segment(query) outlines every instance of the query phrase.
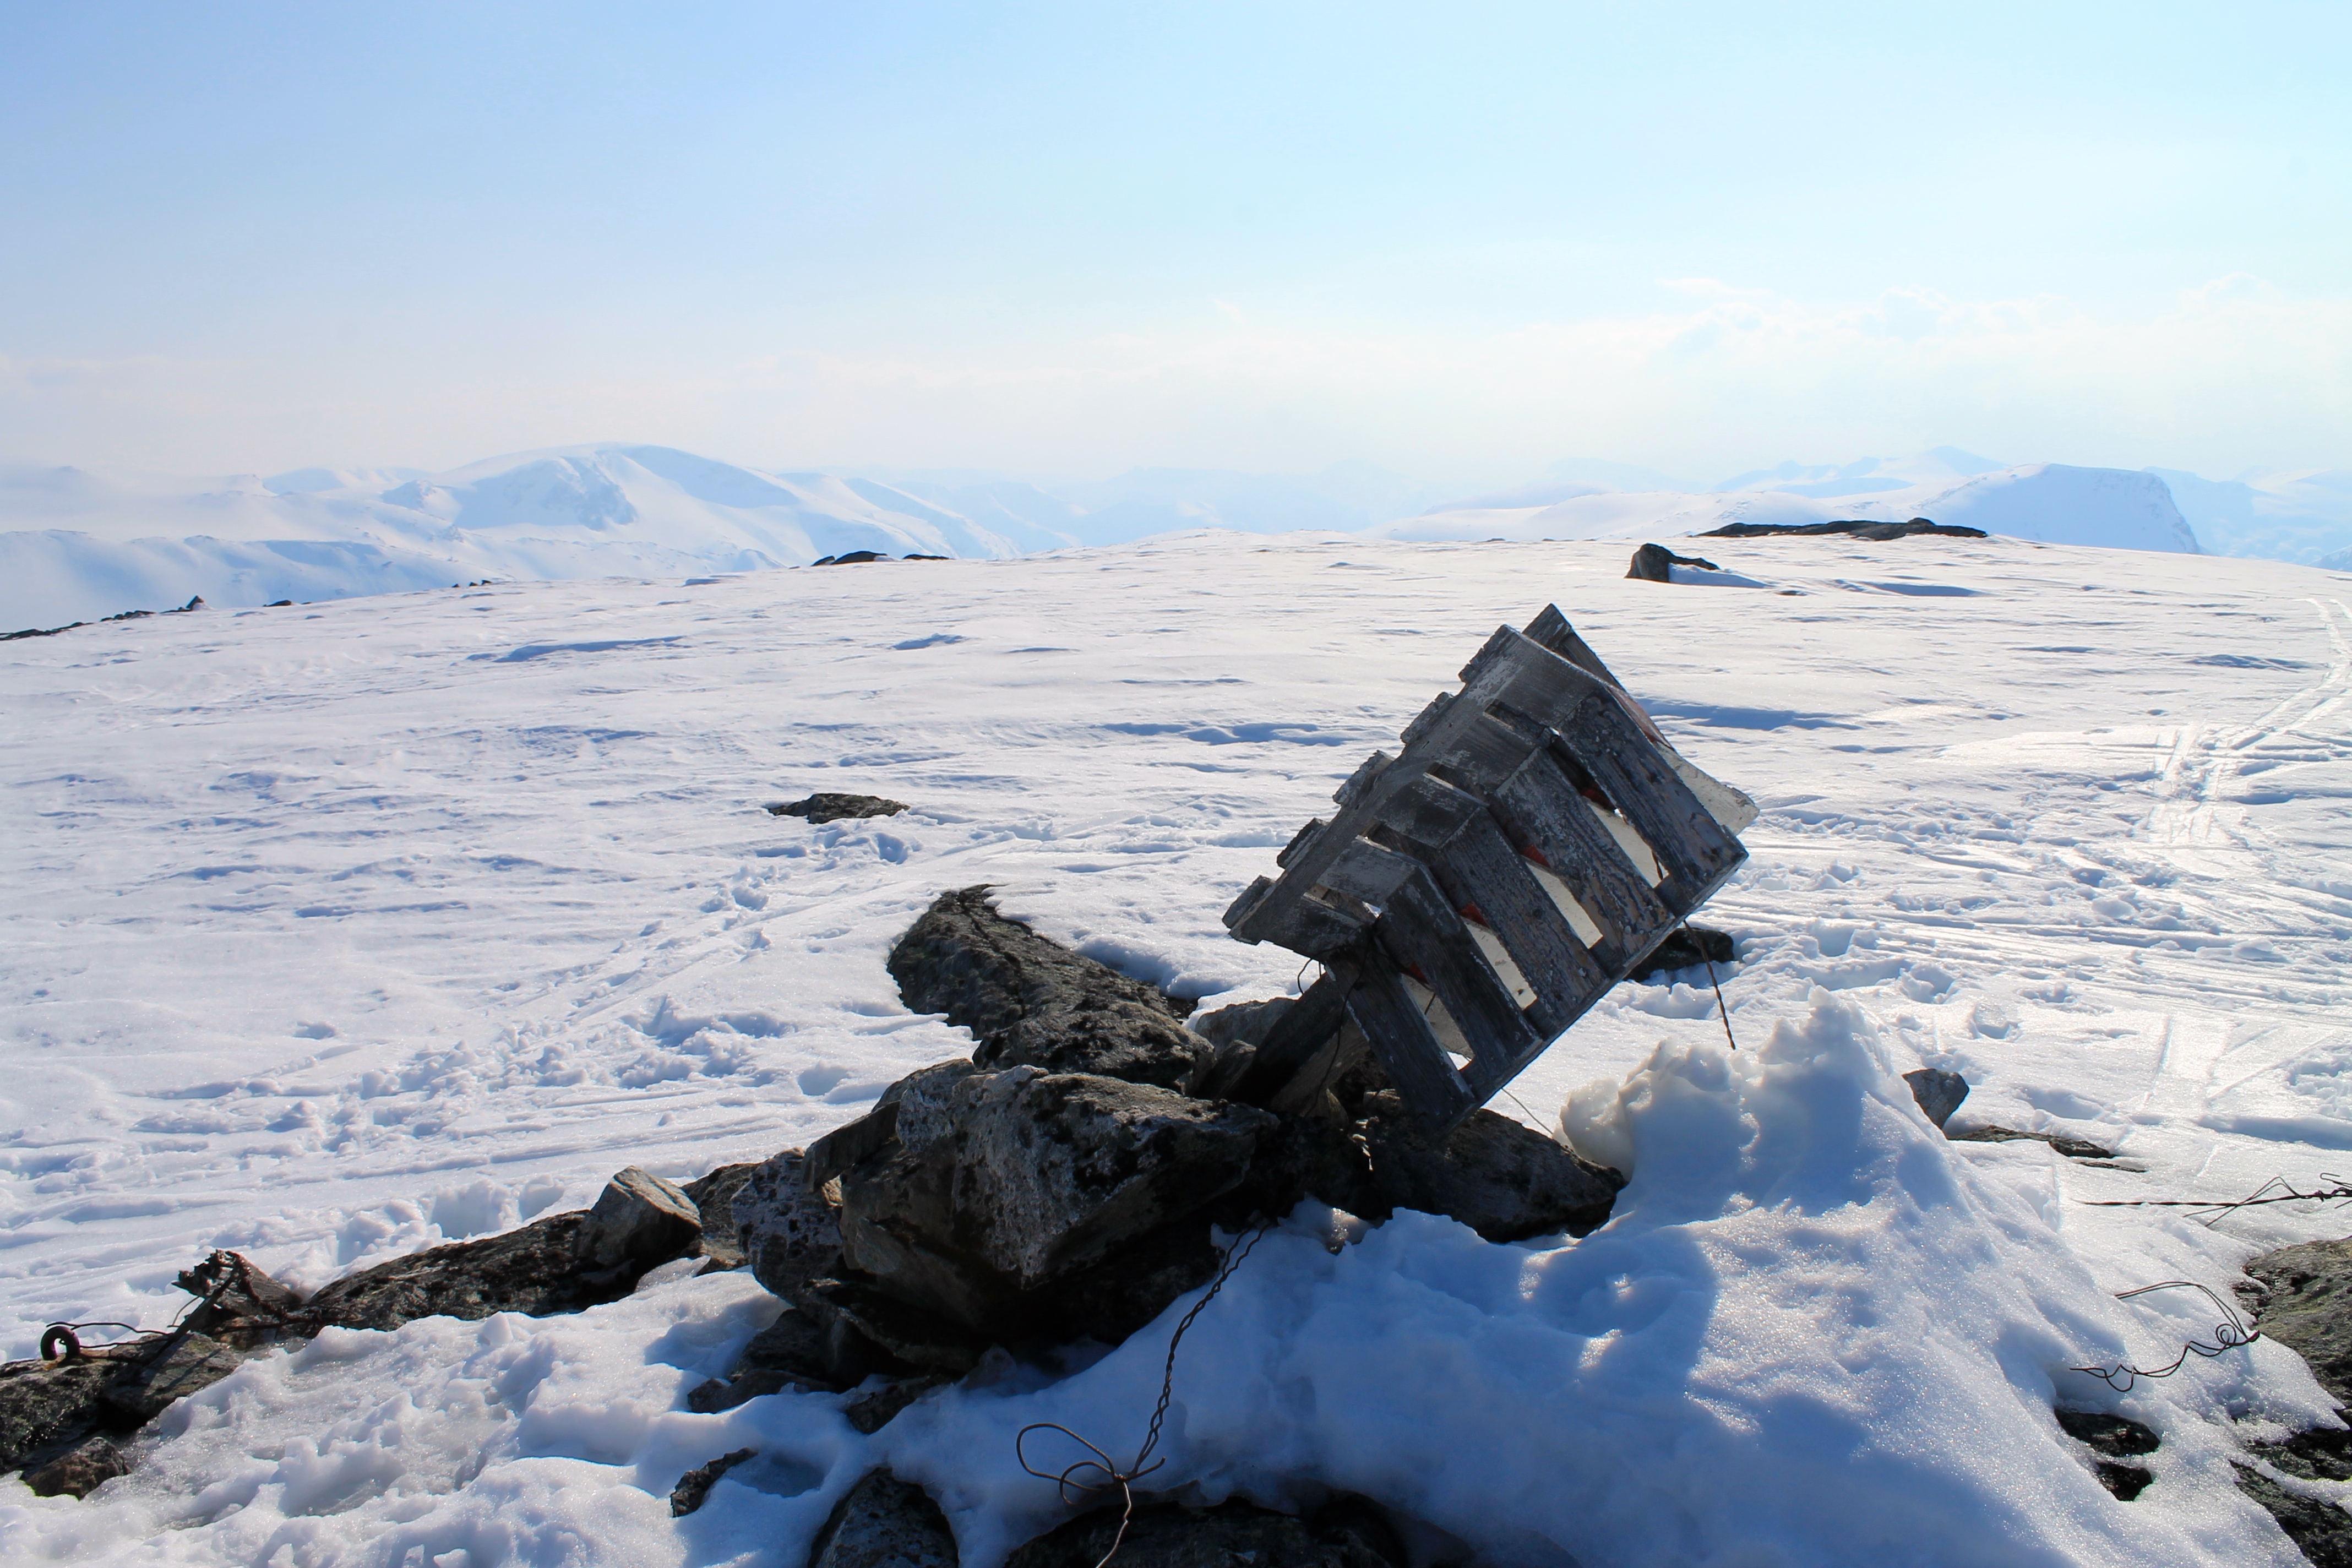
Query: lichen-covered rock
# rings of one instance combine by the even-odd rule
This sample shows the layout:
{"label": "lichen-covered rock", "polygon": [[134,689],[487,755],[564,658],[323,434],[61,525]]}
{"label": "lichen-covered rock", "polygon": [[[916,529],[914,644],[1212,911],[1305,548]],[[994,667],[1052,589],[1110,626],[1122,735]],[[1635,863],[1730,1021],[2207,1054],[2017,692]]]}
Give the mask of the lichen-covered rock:
{"label": "lichen-covered rock", "polygon": [[908,1006],[920,1012],[941,1013],[976,1037],[975,1061],[991,1069],[1028,1064],[1055,1074],[1084,1073],[1189,1092],[1197,1086],[1215,1054],[1210,1043],[1182,1026],[1177,1004],[1151,987],[1042,938],[1025,925],[998,914],[982,885],[943,894],[893,948],[887,964]]}
{"label": "lichen-covered rock", "polygon": [[100,1415],[100,1396],[116,1370],[115,1363],[100,1359],[55,1362],[20,1362],[0,1365],[0,1473],[13,1472],[36,1460],[43,1462],[68,1448],[86,1436]]}
{"label": "lichen-covered rock", "polygon": [[766,1289],[790,1300],[803,1281],[838,1272],[841,1256],[838,1187],[831,1184],[816,1193],[809,1192],[804,1177],[804,1156],[801,1151],[787,1149],[755,1168],[737,1191],[731,1211],[739,1239],[754,1276]]}
{"label": "lichen-covered rock", "polygon": [[576,1310],[625,1295],[635,1284],[635,1270],[584,1271],[577,1254],[577,1235],[587,1215],[572,1211],[541,1219],[513,1231],[429,1248],[345,1277],[324,1287],[305,1303],[305,1315],[315,1324],[388,1331],[420,1318],[439,1315],[478,1321],[504,1310],[540,1316]]}
{"label": "lichen-covered rock", "polygon": [[1200,1209],[1245,1179],[1259,1141],[1277,1125],[1274,1116],[1246,1106],[1196,1100],[1161,1089],[1087,1075],[1052,1075],[1024,1067],[959,1079],[942,1106],[946,1131],[915,1152],[898,1148],[856,1168],[842,1180],[844,1261],[892,1292],[985,1334],[1033,1317],[1040,1289],[1105,1259],[1116,1250]]}
{"label": "lichen-covered rock", "polygon": [[747,1260],[732,1215],[733,1201],[757,1166],[753,1162],[719,1166],[698,1179],[682,1184],[681,1189],[695,1204],[702,1224],[701,1246],[703,1255],[710,1260],[705,1271],[721,1271],[742,1268]]}
{"label": "lichen-covered rock", "polygon": [[703,1227],[698,1205],[677,1185],[633,1165],[614,1175],[575,1234],[575,1251],[592,1268],[605,1269],[629,1266],[640,1272],[685,1255],[698,1245]]}
{"label": "lichen-covered rock", "polygon": [[104,1437],[91,1436],[57,1458],[24,1474],[26,1486],[37,1497],[69,1496],[81,1500],[105,1481],[130,1473],[130,1461],[114,1443]]}
{"label": "lichen-covered rock", "polygon": [[838,820],[872,818],[897,815],[908,809],[904,803],[872,795],[821,791],[796,802],[771,804],[764,808],[772,816],[803,817],[815,826]]}
{"label": "lichen-covered rock", "polygon": [[2261,1333],[2301,1353],[2324,1388],[2339,1403],[2352,1406],[2352,1238],[2297,1244],[2260,1256],[2244,1266],[2244,1272],[2258,1284],[2261,1292],[2257,1308]]}
{"label": "lichen-covered rock", "polygon": [[940,1508],[920,1487],[901,1481],[886,1469],[877,1469],[860,1479],[835,1507],[813,1543],[808,1568],[958,1568],[959,1557],[954,1538]]}
{"label": "lichen-covered rock", "polygon": [[157,1342],[152,1353],[132,1362],[121,1363],[100,1395],[101,1404],[118,1423],[133,1428],[153,1418],[176,1400],[204,1389],[236,1369],[243,1359],[236,1351],[203,1334],[181,1333]]}
{"label": "lichen-covered rock", "polygon": [[1392,1092],[1367,1097],[1362,1133],[1368,1142],[1375,1185],[1391,1205],[1445,1215],[1465,1224],[1489,1241],[1504,1242],[1560,1232],[1580,1237],[1606,1221],[1624,1179],[1618,1172],[1585,1160],[1542,1133],[1491,1110],[1475,1110],[1441,1143],[1433,1142],[1411,1121]]}

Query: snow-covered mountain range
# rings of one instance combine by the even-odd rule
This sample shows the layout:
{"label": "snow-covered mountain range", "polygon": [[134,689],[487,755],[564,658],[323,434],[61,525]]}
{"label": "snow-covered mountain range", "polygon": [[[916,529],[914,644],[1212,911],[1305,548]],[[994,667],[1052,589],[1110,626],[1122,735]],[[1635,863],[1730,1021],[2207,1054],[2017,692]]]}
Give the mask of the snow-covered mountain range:
{"label": "snow-covered mountain range", "polygon": [[1362,462],[1295,478],[1197,469],[1138,469],[1108,480],[1045,484],[967,469],[845,474],[762,470],[650,444],[603,443],[505,456],[436,475],[405,468],[330,469],[205,479],[0,464],[0,628],[52,625],[186,601],[236,607],[443,587],[467,581],[692,576],[801,564],[852,552],[996,558],[1209,528],[1256,532],[1339,531],[1406,541],[1682,537],[1732,522],[1927,517],[2051,543],[2265,555],[2312,562],[2352,545],[2352,473],[2329,470],[2211,481],[2180,471],[2004,465],[1948,447],[1897,459],[1759,469],[1708,487],[1620,463],[1567,460],[1537,483],[1449,500],[1439,489]]}

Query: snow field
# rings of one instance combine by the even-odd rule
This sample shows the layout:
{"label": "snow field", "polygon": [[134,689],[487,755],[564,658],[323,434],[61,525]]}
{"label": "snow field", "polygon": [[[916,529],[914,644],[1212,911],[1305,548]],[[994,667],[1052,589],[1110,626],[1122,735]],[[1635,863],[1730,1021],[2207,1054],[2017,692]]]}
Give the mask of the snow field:
{"label": "snow field", "polygon": [[[1710,542],[1712,559],[1784,592],[1710,593],[1626,581],[1619,545],[1420,545],[1205,536],[1061,556],[762,574],[709,583],[567,583],[124,624],[9,647],[0,669],[7,741],[0,1281],[16,1355],[50,1318],[168,1320],[173,1271],[221,1245],[304,1282],[588,1199],[625,1163],[682,1177],[806,1140],[968,1039],[899,1005],[880,958],[937,890],[983,880],[1054,937],[1213,1005],[1291,986],[1297,960],[1230,942],[1215,917],[1339,780],[1442,687],[1486,632],[1556,600],[1695,761],[1759,799],[1749,865],[1704,917],[1741,937],[1727,1054],[1703,973],[1614,993],[1496,1103],[1543,1123],[1580,1084],[1615,1079],[1596,1134],[1631,1151],[1634,1176],[1610,1226],[1578,1244],[1493,1247],[1447,1221],[1406,1215],[1333,1253],[1331,1217],[1304,1213],[1262,1244],[1186,1339],[1161,1479],[1275,1499],[1318,1484],[1365,1489],[1507,1563],[2292,1563],[2291,1548],[2227,1480],[2227,1447],[2325,1408],[2299,1362],[2266,1341],[2118,1397],[2068,1364],[2168,1359],[2211,1310],[2180,1292],[2117,1304],[2106,1292],[2171,1277],[2224,1287],[2246,1255],[2342,1226],[2283,1205],[2203,1228],[2176,1211],[2083,1208],[2077,1197],[2240,1196],[2275,1171],[2307,1181],[2352,1144],[2352,1043],[2338,1022],[2352,902],[2342,827],[2352,656],[2342,578],[2272,564],[1968,541]],[[0,1494],[0,1542],[13,1559],[324,1563],[796,1562],[829,1503],[877,1458],[932,1484],[977,1564],[1058,1516],[1049,1489],[1013,1465],[1011,1432],[1049,1418],[1131,1452],[1157,1388],[1164,1331],[1050,1370],[1006,1365],[860,1439],[821,1395],[782,1395],[709,1417],[682,1404],[775,1309],[746,1279],[673,1279],[583,1316],[345,1333],[249,1364],[140,1438],[142,1469],[81,1504]],[[1960,1069],[1977,1088],[1958,1119],[2078,1133],[2120,1148],[2116,1169],[1934,1136],[1893,1074],[1923,1064]],[[2052,1399],[2129,1414],[2164,1433],[2154,1487],[2128,1507],[2108,1499],[2047,1416]],[[913,804],[902,817],[816,827],[757,810],[816,788],[870,789]],[[766,1455],[674,1523],[665,1496],[684,1468],[746,1444]]]}

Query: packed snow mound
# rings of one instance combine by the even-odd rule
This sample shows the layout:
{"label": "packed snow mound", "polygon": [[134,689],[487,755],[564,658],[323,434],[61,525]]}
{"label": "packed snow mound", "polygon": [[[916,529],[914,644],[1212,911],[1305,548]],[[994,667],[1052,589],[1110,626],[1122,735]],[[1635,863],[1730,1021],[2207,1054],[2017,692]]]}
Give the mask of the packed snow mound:
{"label": "packed snow mound", "polygon": [[[26,1357],[49,1321],[168,1323],[185,1305],[173,1271],[221,1246],[306,1289],[398,1255],[590,1203],[625,1163],[677,1180],[810,1142],[971,1037],[896,995],[884,958],[940,889],[992,883],[1009,916],[1209,1006],[1286,994],[1297,956],[1231,941],[1219,914],[1368,752],[1393,739],[1499,619],[1556,598],[1693,760],[1757,795],[1751,858],[1707,906],[1738,955],[1719,975],[1736,1055],[1706,971],[1613,988],[1495,1105],[1535,1108],[1632,1167],[1612,1223],[1580,1240],[1491,1245],[1445,1219],[1405,1214],[1373,1230],[1309,1209],[1264,1238],[1184,1341],[1156,1481],[1264,1494],[1334,1480],[1466,1540],[1492,1563],[2294,1563],[2221,1462],[2322,1413],[2308,1370],[2267,1338],[2121,1394],[2067,1369],[2120,1358],[2161,1366],[2215,1320],[2194,1291],[2111,1302],[2101,1293],[2174,1279],[2227,1291],[2252,1253],[2344,1233],[2340,1210],[2279,1204],[2201,1225],[2185,1210],[2095,1204],[2242,1198],[2274,1174],[2315,1186],[2352,1143],[2339,934],[2352,761],[2352,595],[2326,574],[2279,563],[1976,541],[1709,542],[1706,556],[1794,592],[1702,593],[1626,579],[1623,543],[1454,547],[1209,533],[1108,552],[719,578],[528,584],[99,626],[0,651],[0,757],[16,826],[0,837],[0,1331]],[[1056,1505],[1012,1459],[1011,1432],[1055,1417],[1123,1457],[1143,1439],[1172,1321],[1112,1352],[1007,1363],[861,1436],[834,1394],[778,1393],[714,1415],[688,1405],[780,1305],[742,1273],[673,1279],[572,1318],[425,1321],[263,1354],[132,1441],[138,1468],[79,1504],[0,1484],[0,1561],[360,1563],[793,1563],[856,1473],[886,1459],[936,1484],[972,1564]],[[2046,1413],[2058,1401],[2125,1414],[2164,1436],[2137,1501],[2108,1500]],[[1928,1066],[1971,1083],[1958,1121],[2092,1139],[2119,1158],[2076,1162],[2037,1142],[1937,1142],[1891,1074]],[[909,802],[898,816],[814,825],[761,808],[810,791],[856,789]],[[684,1470],[744,1447],[761,1451],[681,1521],[665,1499]]]}
{"label": "packed snow mound", "polygon": [[1486,497],[1365,530],[1371,538],[1437,542],[1648,539],[1698,535],[1732,523],[1808,523],[1843,520],[1901,521],[1916,516],[2041,542],[2196,553],[2200,545],[2160,478],[2127,470],[2042,464],[2008,468],[1937,482],[1864,490],[1853,479],[1696,494],[1666,491],[1622,492],[1571,484]]}
{"label": "packed snow mound", "polygon": [[78,468],[0,468],[0,629],[48,625],[203,598],[216,607],[356,596],[487,579],[687,575],[794,565],[851,552],[993,558],[1018,554],[1023,546],[959,511],[869,480],[757,471],[658,446],[605,444],[500,457],[440,475],[400,477],[396,471],[308,469],[273,477],[194,480],[103,475]]}

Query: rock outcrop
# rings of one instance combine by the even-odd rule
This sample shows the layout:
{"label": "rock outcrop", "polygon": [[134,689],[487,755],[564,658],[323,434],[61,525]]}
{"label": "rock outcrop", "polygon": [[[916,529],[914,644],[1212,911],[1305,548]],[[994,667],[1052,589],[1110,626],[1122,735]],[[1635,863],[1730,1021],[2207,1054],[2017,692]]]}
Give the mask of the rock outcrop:
{"label": "rock outcrop", "polygon": [[942,894],[895,946],[887,963],[907,1005],[918,1012],[941,1013],[980,1042],[972,1058],[984,1068],[1034,1066],[1050,1073],[1089,1073],[1189,1093],[1209,1066],[1214,1048],[1183,1026],[1179,1005],[1151,987],[1054,943],[994,910],[984,885]]}
{"label": "rock outcrop", "polygon": [[887,1469],[878,1469],[860,1479],[835,1508],[813,1543],[808,1568],[957,1568],[959,1558],[954,1538],[940,1508],[920,1487],[898,1479]]}

